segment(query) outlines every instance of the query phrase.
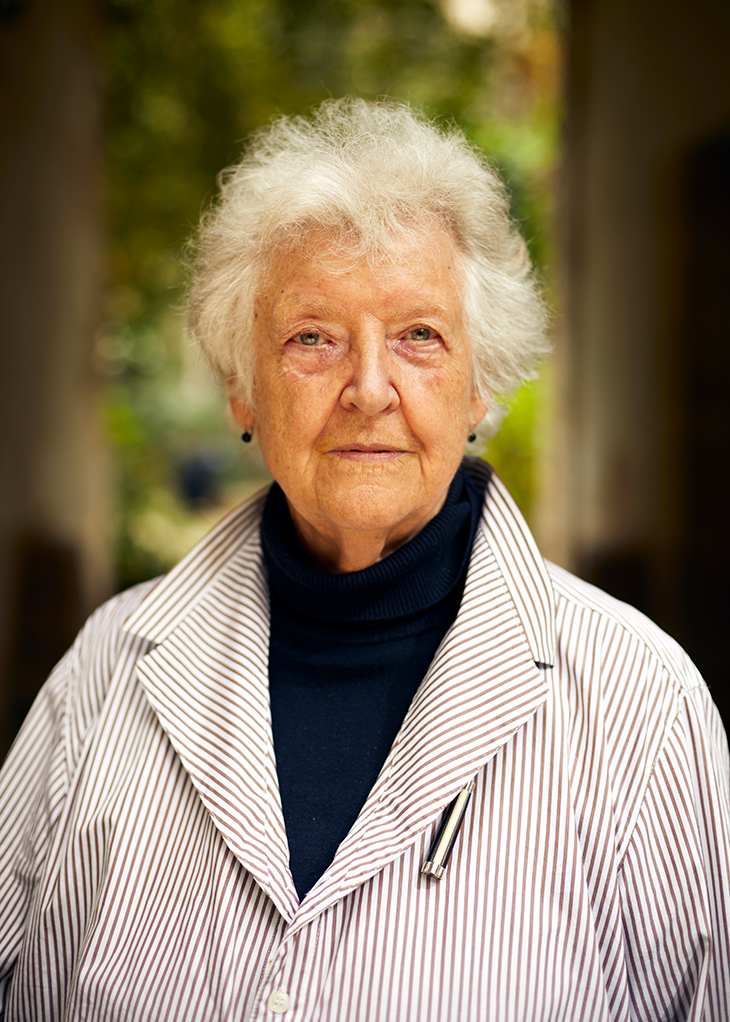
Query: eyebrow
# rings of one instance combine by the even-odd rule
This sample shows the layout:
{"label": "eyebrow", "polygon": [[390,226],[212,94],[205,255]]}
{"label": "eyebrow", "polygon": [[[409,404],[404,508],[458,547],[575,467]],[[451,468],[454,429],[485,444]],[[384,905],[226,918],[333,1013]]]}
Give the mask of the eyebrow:
{"label": "eyebrow", "polygon": [[[320,301],[294,293],[286,297],[274,313],[273,320],[277,323],[293,314],[298,318],[319,318],[325,321],[336,315],[336,311],[325,300]],[[441,303],[431,301],[423,304],[413,305],[398,315],[398,322],[416,322],[420,320],[435,317],[442,319],[454,314],[461,315],[461,310],[442,305]]]}
{"label": "eyebrow", "polygon": [[278,319],[283,311],[285,314],[293,305],[298,306],[297,310],[297,314],[308,315],[325,317],[328,311],[327,306],[324,301],[313,300],[304,296],[293,293],[285,298],[274,312],[274,318]]}

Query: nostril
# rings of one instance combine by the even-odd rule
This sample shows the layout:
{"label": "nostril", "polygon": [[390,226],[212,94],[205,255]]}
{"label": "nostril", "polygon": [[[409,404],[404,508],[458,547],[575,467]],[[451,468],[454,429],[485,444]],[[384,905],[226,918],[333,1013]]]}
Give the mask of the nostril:
{"label": "nostril", "polygon": [[342,403],[347,407],[353,407],[370,415],[377,414],[396,407],[399,403],[398,393],[387,373],[373,367],[363,368],[355,372],[343,391],[342,396]]}
{"label": "nostril", "polygon": [[356,409],[369,415],[374,415],[395,409],[400,403],[397,390],[389,382],[380,387],[364,386],[353,383],[345,387],[342,394],[341,403],[348,408]]}

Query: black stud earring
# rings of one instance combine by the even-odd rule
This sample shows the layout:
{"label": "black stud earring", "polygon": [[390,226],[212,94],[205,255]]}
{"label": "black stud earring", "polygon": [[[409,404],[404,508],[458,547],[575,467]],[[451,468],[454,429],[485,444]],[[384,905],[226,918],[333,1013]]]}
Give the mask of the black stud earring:
{"label": "black stud earring", "polygon": [[472,432],[468,435],[468,439],[467,437],[469,443],[473,443],[476,439],[476,433]]}
{"label": "black stud earring", "polygon": [[250,443],[252,439],[252,434],[247,430],[242,433],[241,438],[244,443]]}

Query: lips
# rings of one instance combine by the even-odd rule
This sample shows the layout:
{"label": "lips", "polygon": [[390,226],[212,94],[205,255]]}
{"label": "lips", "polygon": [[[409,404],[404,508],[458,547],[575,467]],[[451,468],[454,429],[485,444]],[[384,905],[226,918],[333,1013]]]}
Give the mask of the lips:
{"label": "lips", "polygon": [[364,443],[355,443],[353,444],[347,444],[339,446],[335,450],[339,452],[385,453],[401,453],[404,449],[394,446],[385,444],[375,443],[366,444]]}
{"label": "lips", "polygon": [[341,445],[333,449],[329,453],[341,459],[365,462],[380,462],[393,460],[407,452],[402,448],[384,444],[375,443],[361,444],[356,443]]}

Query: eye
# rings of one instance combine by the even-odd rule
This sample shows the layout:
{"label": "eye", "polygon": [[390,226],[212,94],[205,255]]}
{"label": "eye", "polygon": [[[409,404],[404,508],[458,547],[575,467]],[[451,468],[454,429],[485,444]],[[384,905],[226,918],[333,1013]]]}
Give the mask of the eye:
{"label": "eye", "polygon": [[409,339],[417,341],[423,341],[431,339],[434,333],[429,329],[425,327],[416,327],[409,332]]}
{"label": "eye", "polygon": [[306,346],[316,346],[320,340],[320,334],[315,332],[305,332],[298,335],[296,339],[300,341],[300,343]]}

